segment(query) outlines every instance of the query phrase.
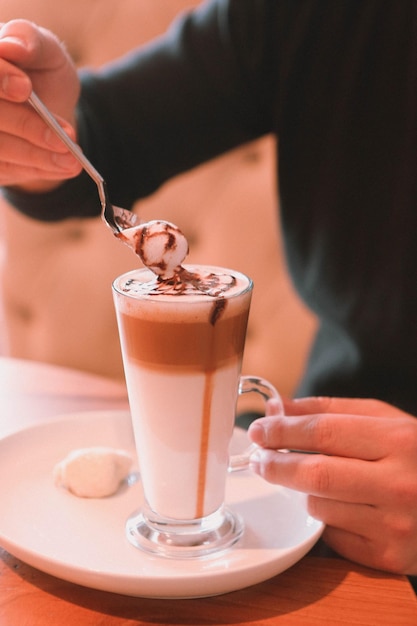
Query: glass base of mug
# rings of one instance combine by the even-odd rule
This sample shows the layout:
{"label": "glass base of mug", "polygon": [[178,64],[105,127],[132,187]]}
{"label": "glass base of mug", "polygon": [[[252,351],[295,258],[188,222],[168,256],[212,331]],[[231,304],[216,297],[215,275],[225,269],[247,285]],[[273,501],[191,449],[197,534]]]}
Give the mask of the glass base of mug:
{"label": "glass base of mug", "polygon": [[153,554],[168,558],[183,559],[197,558],[215,554],[225,551],[237,542],[243,533],[243,523],[240,517],[224,506],[220,507],[216,512],[206,517],[189,520],[176,520],[159,516],[144,504],[142,509],[128,518],[126,525],[126,534],[129,541],[136,547]]}

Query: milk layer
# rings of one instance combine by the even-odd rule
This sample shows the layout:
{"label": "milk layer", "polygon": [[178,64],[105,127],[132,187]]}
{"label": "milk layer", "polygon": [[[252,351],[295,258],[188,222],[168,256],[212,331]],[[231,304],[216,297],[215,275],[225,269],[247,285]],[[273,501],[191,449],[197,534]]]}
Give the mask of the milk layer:
{"label": "milk layer", "polygon": [[[206,375],[187,373],[162,373],[144,368],[131,361],[126,369],[126,374],[132,418],[142,477],[146,498],[150,507],[161,515],[179,519],[191,519],[214,512],[224,501],[225,480],[229,459],[228,445],[233,429],[240,363],[233,364],[216,371],[213,375],[213,394],[211,400],[210,426],[208,434],[203,434],[203,410]],[[201,486],[201,449],[202,441],[207,445],[205,479]],[[201,497],[202,486],[205,493]]]}

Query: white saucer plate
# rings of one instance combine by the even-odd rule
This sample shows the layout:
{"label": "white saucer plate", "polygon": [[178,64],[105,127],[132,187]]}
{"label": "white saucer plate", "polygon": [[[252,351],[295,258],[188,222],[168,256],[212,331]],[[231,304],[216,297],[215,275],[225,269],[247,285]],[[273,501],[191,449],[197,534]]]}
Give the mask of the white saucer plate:
{"label": "white saucer plate", "polygon": [[[21,560],[45,572],[65,580],[96,589],[138,597],[185,598],[209,596],[233,591],[261,582],[282,572],[302,558],[320,537],[324,525],[307,515],[305,495],[276,485],[270,485],[249,471],[231,473],[228,478],[227,504],[242,516],[245,526],[244,536],[231,550],[217,556],[196,560],[166,559],[146,554],[132,546],[125,537],[124,528],[127,517],[140,507],[143,498],[140,481],[130,486],[123,486],[115,496],[102,499],[87,499],[79,498],[54,485],[52,474],[53,466],[75,448],[103,445],[122,448],[135,453],[129,413],[117,411],[97,411],[73,414],[23,430],[0,440],[0,545]],[[236,428],[233,445],[234,451],[247,445],[246,433]]]}

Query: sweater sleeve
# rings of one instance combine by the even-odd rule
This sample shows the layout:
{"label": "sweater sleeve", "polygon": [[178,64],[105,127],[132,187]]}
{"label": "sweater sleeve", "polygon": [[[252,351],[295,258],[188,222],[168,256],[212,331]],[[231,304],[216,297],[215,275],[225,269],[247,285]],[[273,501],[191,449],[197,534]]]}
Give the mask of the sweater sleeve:
{"label": "sweater sleeve", "polygon": [[[153,192],[168,179],[243,143],[268,132],[271,128],[270,97],[265,87],[268,83],[265,77],[266,59],[271,58],[265,33],[273,3],[267,0],[213,0],[204,3],[195,10],[180,17],[164,36],[95,72],[81,72],[82,91],[78,110],[80,143],[85,153],[106,181],[111,200],[116,205],[130,209],[136,200]],[[84,173],[47,194],[25,194],[10,188],[3,191],[8,200],[27,215],[43,220],[57,220],[73,216],[91,216],[100,214],[100,205],[94,183]]]}

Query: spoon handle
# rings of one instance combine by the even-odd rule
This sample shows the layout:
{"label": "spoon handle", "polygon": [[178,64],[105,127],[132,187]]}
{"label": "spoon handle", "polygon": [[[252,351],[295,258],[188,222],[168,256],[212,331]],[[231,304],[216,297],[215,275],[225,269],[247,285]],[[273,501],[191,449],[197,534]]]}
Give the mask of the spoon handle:
{"label": "spoon handle", "polygon": [[67,134],[60,125],[52,114],[36,94],[32,91],[28,101],[53,132],[56,133],[76,159],[80,162],[83,167],[96,183],[100,192],[100,197],[104,196],[104,181],[102,177],[87,158],[86,158],[81,149]]}
{"label": "spoon handle", "polygon": [[84,155],[79,145],[72,141],[72,140],[63,129],[49,110],[33,91],[27,101],[40,116],[48,126],[63,142],[93,180],[97,186],[102,208],[102,217],[105,222],[117,236],[122,229],[129,228],[135,224],[136,220],[135,214],[130,211],[112,205],[109,198],[105,181],[101,175]]}

